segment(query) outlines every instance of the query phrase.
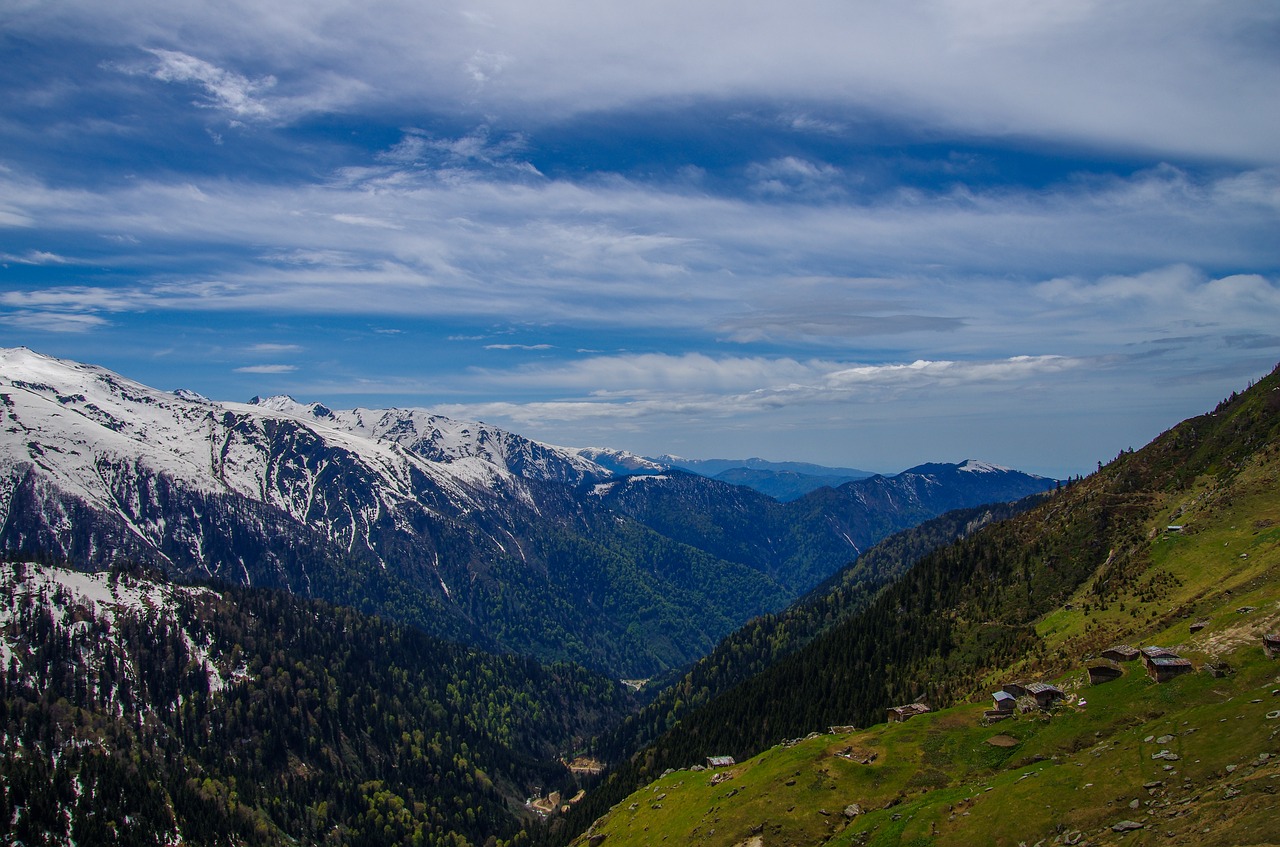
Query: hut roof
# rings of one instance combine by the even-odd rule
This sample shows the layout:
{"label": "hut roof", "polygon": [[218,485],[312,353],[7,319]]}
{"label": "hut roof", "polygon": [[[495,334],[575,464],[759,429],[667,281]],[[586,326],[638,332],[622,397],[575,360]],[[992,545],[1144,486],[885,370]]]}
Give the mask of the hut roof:
{"label": "hut roof", "polygon": [[1180,667],[1185,666],[1190,667],[1192,664],[1190,660],[1184,658],[1173,656],[1162,656],[1149,659],[1152,666],[1160,667]]}
{"label": "hut roof", "polygon": [[1130,659],[1135,658],[1139,653],[1138,649],[1127,644],[1119,644],[1108,648],[1101,652],[1106,653],[1114,653]]}
{"label": "hut roof", "polygon": [[1025,686],[1027,693],[1033,695],[1044,693],[1054,693],[1065,696],[1061,689],[1051,684],[1042,682],[1034,682]]}
{"label": "hut roof", "polygon": [[931,711],[929,707],[922,703],[912,703],[906,705],[891,707],[891,710],[903,716],[911,716],[926,713]]}
{"label": "hut roof", "polygon": [[1177,653],[1162,647],[1152,645],[1143,647],[1141,651],[1144,656],[1149,659],[1162,658],[1177,658]]}

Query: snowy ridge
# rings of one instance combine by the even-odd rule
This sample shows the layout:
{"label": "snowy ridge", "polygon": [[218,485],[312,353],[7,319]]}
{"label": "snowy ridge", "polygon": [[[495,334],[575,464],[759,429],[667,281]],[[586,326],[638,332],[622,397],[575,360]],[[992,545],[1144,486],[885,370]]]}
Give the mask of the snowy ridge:
{"label": "snowy ridge", "polygon": [[671,469],[671,464],[648,458],[626,451],[601,448],[572,448],[571,452],[602,469],[618,474],[646,474],[661,473]]}
{"label": "snowy ridge", "polygon": [[[94,510],[115,515],[127,530],[155,550],[164,548],[167,535],[177,531],[188,553],[200,560],[205,541],[191,530],[170,527],[162,495],[175,486],[187,494],[235,495],[273,507],[322,532],[346,549],[375,548],[372,528],[382,521],[409,527],[411,512],[450,516],[503,508],[513,500],[533,506],[524,477],[574,480],[608,477],[609,473],[567,451],[557,450],[486,426],[453,421],[418,410],[333,412],[316,403],[306,407],[284,396],[248,404],[212,402],[190,392],[164,393],[95,366],[59,360],[19,348],[0,350],[0,525],[8,518],[15,492],[25,484],[33,490],[72,498]],[[49,531],[66,539],[73,535],[70,513],[52,506],[45,510],[58,522]]]}
{"label": "snowy ridge", "polygon": [[612,470],[593,461],[586,451],[544,444],[482,423],[455,420],[418,408],[332,410],[320,403],[303,404],[285,395],[266,398],[253,398],[251,406],[287,414],[302,422],[321,425],[377,442],[392,442],[428,460],[449,464],[462,459],[479,459],[517,476],[576,484],[584,480],[606,478],[612,475]]}
{"label": "snowy ridge", "polygon": [[980,473],[1012,472],[1013,469],[1006,467],[978,460],[971,459],[967,459],[956,466],[956,469],[961,472]]}

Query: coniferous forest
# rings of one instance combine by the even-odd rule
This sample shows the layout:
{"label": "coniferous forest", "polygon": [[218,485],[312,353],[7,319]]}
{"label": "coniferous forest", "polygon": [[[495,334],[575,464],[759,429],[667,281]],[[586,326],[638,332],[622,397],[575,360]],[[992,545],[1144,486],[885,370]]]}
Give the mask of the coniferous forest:
{"label": "coniferous forest", "polygon": [[[223,586],[217,591],[174,591],[172,604],[103,616],[58,588],[24,591],[45,568],[14,562],[4,583],[15,611],[6,626],[15,649],[0,685],[0,728],[6,740],[0,766],[0,840],[26,844],[165,844],[269,844],[294,842],[363,845],[520,843],[525,839],[514,807],[534,790],[566,787],[568,773],[556,760],[619,718],[629,702],[624,688],[571,665],[542,666],[526,658],[484,654],[369,615],[276,592]],[[118,570],[110,576],[116,587],[130,588],[159,578]]]}

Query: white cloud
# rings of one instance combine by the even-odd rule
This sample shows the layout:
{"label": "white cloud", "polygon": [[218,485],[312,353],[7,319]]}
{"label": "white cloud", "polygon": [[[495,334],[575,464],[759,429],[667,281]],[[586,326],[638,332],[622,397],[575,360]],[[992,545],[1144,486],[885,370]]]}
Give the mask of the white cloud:
{"label": "white cloud", "polygon": [[285,364],[263,364],[239,367],[234,369],[235,373],[256,374],[283,374],[295,372],[297,370],[297,366]]}
{"label": "white cloud", "polygon": [[0,323],[15,329],[59,333],[80,333],[94,331],[110,325],[109,321],[99,316],[90,314],[23,310],[0,314]]}
{"label": "white cloud", "polygon": [[1080,326],[1089,320],[1095,337],[1140,340],[1193,331],[1202,334],[1238,333],[1250,329],[1265,333],[1267,323],[1280,320],[1280,278],[1269,278],[1259,274],[1237,274],[1215,278],[1194,267],[1180,264],[1131,275],[1109,275],[1090,280],[1074,277],[1052,279],[1036,286],[1033,293],[1051,309],[1040,320]]}
{"label": "white cloud", "polygon": [[917,0],[885,5],[823,0],[743,4],[724,1],[589,4],[552,0],[534,5],[514,0],[432,3],[386,0],[374,12],[353,0],[199,3],[152,0],[70,1],[32,5],[4,17],[5,30],[26,39],[69,32],[119,49],[149,45],[161,63],[157,71],[202,87],[209,103],[250,120],[280,111],[263,93],[272,76],[282,89],[309,78],[312,90],[292,95],[349,108],[389,103],[512,117],[546,117],[697,99],[821,104],[820,114],[878,112],[923,125],[984,135],[1052,138],[1098,145],[1275,164],[1280,115],[1268,107],[1280,85],[1280,61],[1271,41],[1280,13],[1274,5],[1240,0],[1170,5],[1159,0],[1049,4],[1010,0]]}
{"label": "white cloud", "polygon": [[48,265],[71,264],[71,260],[59,255],[44,251],[32,250],[20,255],[5,253],[0,253],[0,263],[10,262],[27,265]]}
{"label": "white cloud", "polygon": [[[530,365],[504,371],[473,369],[465,379],[509,393],[518,389],[535,389],[542,393],[573,395],[563,401],[501,404],[504,415],[535,414],[543,421],[560,408],[568,418],[603,415],[609,407],[628,411],[668,409],[673,406],[728,413],[785,403],[868,402],[909,391],[933,390],[946,386],[991,386],[1055,375],[1088,364],[1083,359],[1052,355],[1022,355],[993,361],[918,360],[910,363],[864,364],[816,359],[802,361],[787,357],[716,357],[695,353],[679,354],[627,354],[595,357],[578,361]],[[529,405],[534,412],[516,412]],[[491,415],[497,407],[483,406]]]}
{"label": "white cloud", "polygon": [[333,220],[340,223],[373,228],[378,229],[388,229],[393,230],[402,228],[401,226],[391,221],[380,219],[373,217],[362,215],[339,213],[331,216]]}
{"label": "white cloud", "polygon": [[148,49],[158,63],[150,69],[151,76],[160,81],[195,83],[205,91],[205,99],[201,105],[228,112],[239,119],[250,120],[271,119],[275,117],[273,110],[259,95],[273,88],[277,81],[269,75],[253,80],[182,52],[162,49]]}
{"label": "white cloud", "polygon": [[555,349],[553,345],[543,343],[530,345],[526,344],[495,344],[485,345],[484,349],[491,350],[511,350],[534,351]]}
{"label": "white cloud", "polygon": [[805,113],[791,113],[779,115],[779,121],[784,125],[798,132],[837,136],[845,134],[849,128],[847,124],[842,122],[822,119]]}
{"label": "white cloud", "polygon": [[652,353],[592,357],[580,360],[542,365],[532,365],[505,372],[476,369],[471,375],[492,385],[536,387],[557,392],[574,391],[604,396],[610,395],[700,391],[739,392],[799,381],[813,381],[835,366],[816,362],[803,363],[790,358],[740,357],[714,357],[698,353],[688,353],[679,355]]}
{"label": "white cloud", "polygon": [[911,363],[863,365],[840,370],[827,375],[829,385],[852,389],[856,386],[933,387],[946,383],[996,384],[1062,372],[1087,364],[1084,360],[1056,355],[1022,355],[994,361],[983,361],[917,360]]}
{"label": "white cloud", "polygon": [[247,351],[252,354],[275,354],[298,353],[303,352],[304,348],[300,345],[294,344],[268,343],[260,343],[251,345]]}
{"label": "white cloud", "polygon": [[[57,232],[95,239],[103,231],[118,235],[118,255],[93,255],[97,267],[128,267],[130,279],[110,285],[28,285],[12,278],[0,301],[11,309],[97,313],[163,310],[242,310],[399,316],[465,316],[595,327],[653,327],[712,334],[732,342],[842,345],[874,337],[909,356],[941,349],[976,357],[1015,352],[1052,337],[1059,353],[1092,354],[1087,338],[1114,344],[1127,333],[1167,335],[1168,323],[1193,319],[1234,325],[1234,332],[1263,331],[1277,319],[1276,279],[1259,273],[1212,277],[1203,267],[1274,267],[1274,211],[1264,200],[1280,192],[1280,171],[1271,169],[1198,181],[1173,168],[1040,190],[892,195],[875,201],[783,206],[647,187],[622,180],[583,184],[546,179],[533,183],[483,179],[445,185],[389,165],[324,184],[272,186],[213,181],[175,183],[139,181],[95,191],[56,188],[0,172],[0,192],[21,215]],[[780,169],[821,174],[821,165],[796,159]],[[81,258],[61,248],[46,253],[72,263]],[[174,274],[174,256],[186,256],[181,275]]]}
{"label": "white cloud", "polygon": [[112,288],[99,286],[65,285],[64,286],[22,289],[0,291],[0,305],[22,309],[54,310],[73,313],[144,311],[154,304],[154,297],[141,288]]}
{"label": "white cloud", "polygon": [[807,197],[834,197],[845,193],[840,183],[845,178],[840,168],[824,163],[817,163],[793,156],[788,156],[750,165],[745,174],[754,183],[753,189],[759,193],[769,195],[801,194]]}

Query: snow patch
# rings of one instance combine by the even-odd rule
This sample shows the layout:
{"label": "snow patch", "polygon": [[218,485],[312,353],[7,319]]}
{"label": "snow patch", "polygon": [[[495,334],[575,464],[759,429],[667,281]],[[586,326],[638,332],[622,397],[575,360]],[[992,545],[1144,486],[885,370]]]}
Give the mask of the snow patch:
{"label": "snow patch", "polygon": [[968,459],[956,466],[958,471],[974,473],[1003,473],[1012,472],[1012,469],[994,464],[972,459]]}

